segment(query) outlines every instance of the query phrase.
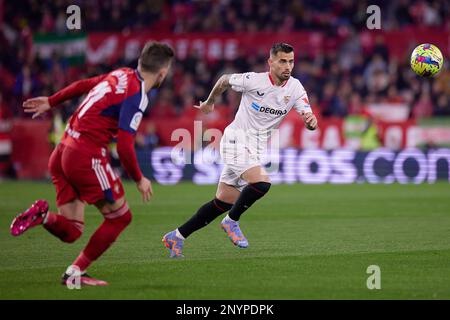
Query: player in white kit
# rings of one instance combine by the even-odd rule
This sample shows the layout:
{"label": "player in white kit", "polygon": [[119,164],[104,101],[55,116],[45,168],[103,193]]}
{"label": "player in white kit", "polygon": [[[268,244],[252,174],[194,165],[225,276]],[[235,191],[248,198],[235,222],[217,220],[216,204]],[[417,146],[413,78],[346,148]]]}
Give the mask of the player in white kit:
{"label": "player in white kit", "polygon": [[226,74],[220,77],[211,92],[207,100],[198,106],[205,114],[213,111],[215,101],[223,92],[229,88],[242,93],[240,105],[234,120],[225,130],[220,145],[221,156],[224,163],[215,198],[201,207],[189,220],[178,228],[164,235],[162,241],[169,250],[171,257],[183,257],[182,252],[184,240],[195,231],[207,225],[216,218],[227,211],[230,213],[221,221],[221,227],[227,234],[233,244],[241,248],[248,248],[248,242],[241,230],[239,224],[240,217],[250,206],[267,193],[271,185],[269,177],[261,163],[261,157],[265,150],[272,130],[277,128],[282,120],[292,108],[299,113],[308,129],[315,130],[317,126],[317,120],[312,112],[306,92],[299,80],[290,76],[294,65],[294,52],[292,46],[284,43],[276,43],[271,48],[268,63],[270,68],[269,72],[259,73]]}

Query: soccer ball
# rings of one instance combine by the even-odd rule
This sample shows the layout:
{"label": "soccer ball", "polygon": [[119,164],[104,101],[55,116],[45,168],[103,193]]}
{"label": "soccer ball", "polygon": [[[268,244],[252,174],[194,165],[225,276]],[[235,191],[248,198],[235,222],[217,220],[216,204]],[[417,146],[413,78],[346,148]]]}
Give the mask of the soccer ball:
{"label": "soccer ball", "polygon": [[425,77],[432,77],[436,75],[442,68],[443,64],[443,57],[441,52],[438,47],[432,44],[421,44],[414,49],[412,53],[411,58],[410,64],[413,71],[420,76]]}

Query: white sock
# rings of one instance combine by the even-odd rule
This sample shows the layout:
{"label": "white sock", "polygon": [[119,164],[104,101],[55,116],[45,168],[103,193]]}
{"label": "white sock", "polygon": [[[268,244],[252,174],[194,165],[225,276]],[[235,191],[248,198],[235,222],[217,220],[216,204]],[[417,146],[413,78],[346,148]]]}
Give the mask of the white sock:
{"label": "white sock", "polygon": [[79,267],[74,265],[70,265],[67,269],[65,273],[70,276],[80,276],[86,272],[81,270],[80,271]]}
{"label": "white sock", "polygon": [[46,212],[43,222],[43,226],[44,225],[46,224],[48,220],[48,216],[49,212],[47,210],[47,214]]}
{"label": "white sock", "polygon": [[232,221],[232,222],[236,222],[236,221],[230,218],[228,214],[227,215],[225,218],[225,220]]}
{"label": "white sock", "polygon": [[176,236],[181,239],[184,240],[186,239],[181,235],[181,234],[178,229],[178,228],[174,231],[176,231]]}

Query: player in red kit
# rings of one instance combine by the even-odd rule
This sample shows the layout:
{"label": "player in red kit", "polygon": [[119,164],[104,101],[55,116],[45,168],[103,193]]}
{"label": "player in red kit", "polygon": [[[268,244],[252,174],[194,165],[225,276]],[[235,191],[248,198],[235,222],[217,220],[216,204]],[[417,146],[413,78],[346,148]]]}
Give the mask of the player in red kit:
{"label": "player in red kit", "polygon": [[117,149],[122,166],[134,181],[145,202],[153,195],[150,181],[143,176],[139,167],[134,149],[134,137],[148,104],[147,93],[153,88],[159,87],[167,75],[174,54],[172,49],[164,44],[152,42],[146,44],[141,53],[137,69],[121,68],[107,74],[75,82],[50,97],[37,97],[24,102],[25,112],[33,113],[33,119],[64,101],[87,93],[86,97],[71,117],[60,144],[54,150],[49,161],[49,170],[56,189],[56,201],[58,213],[50,212],[48,203],[44,200],[38,200],[27,210],[15,218],[11,225],[11,234],[17,236],[37,225],[42,224],[46,230],[64,242],[71,243],[77,240],[82,234],[84,225],[84,211],[86,203],[95,205],[103,215],[104,221],[91,237],[87,245],[63,275],[62,282],[66,284],[77,276],[82,285],[106,285],[106,282],[87,276],[86,269],[107,250],[131,221],[132,215],[125,199],[123,187],[119,177],[114,174],[109,162],[108,145],[113,138],[117,138]]}

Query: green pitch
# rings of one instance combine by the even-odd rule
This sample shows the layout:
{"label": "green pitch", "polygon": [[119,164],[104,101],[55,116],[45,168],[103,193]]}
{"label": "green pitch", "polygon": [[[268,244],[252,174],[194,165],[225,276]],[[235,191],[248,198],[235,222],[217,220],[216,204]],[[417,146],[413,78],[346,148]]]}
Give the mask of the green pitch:
{"label": "green pitch", "polygon": [[[172,186],[154,185],[154,200],[149,204],[143,204],[133,184],[126,184],[126,191],[134,216],[133,222],[106,254],[88,270],[93,275],[110,282],[110,287],[91,287],[72,291],[59,284],[60,275],[78,254],[101,221],[101,217],[92,206],[87,209],[85,233],[79,241],[70,245],[62,243],[40,227],[31,230],[16,239],[9,235],[9,225],[15,213],[23,210],[37,198],[48,198],[54,210],[54,192],[51,183],[13,182],[0,182],[0,299],[450,299],[450,185],[446,183],[431,185],[274,185],[268,195],[243,215],[241,225],[250,243],[249,249],[239,249],[233,246],[219,226],[220,218],[199,232],[192,235],[185,244],[185,260],[171,260],[161,242],[164,233],[175,228],[194,213],[198,206],[211,199],[215,191],[215,186],[195,186],[191,184]],[[365,284],[369,276],[366,272],[369,265],[378,265],[381,270],[381,290],[369,290]]]}

